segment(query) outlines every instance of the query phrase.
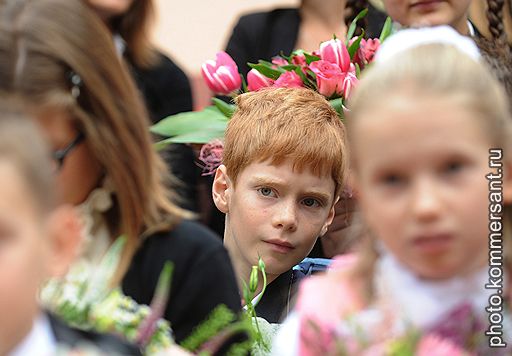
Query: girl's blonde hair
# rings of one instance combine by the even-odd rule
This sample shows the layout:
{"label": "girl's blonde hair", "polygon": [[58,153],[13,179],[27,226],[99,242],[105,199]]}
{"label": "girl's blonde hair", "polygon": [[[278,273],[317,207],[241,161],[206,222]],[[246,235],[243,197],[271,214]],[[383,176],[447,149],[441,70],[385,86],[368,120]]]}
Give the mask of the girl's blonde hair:
{"label": "girl's blonde hair", "polygon": [[[142,101],[124,65],[118,57],[107,29],[95,14],[79,0],[5,0],[0,3],[0,91],[19,96],[36,108],[55,107],[67,110],[79,130],[84,133],[87,145],[113,183],[115,205],[107,214],[111,235],[125,234],[128,240],[114,281],[118,283],[126,271],[133,256],[140,243],[139,235],[165,228],[170,229],[188,214],[173,203],[175,196],[166,186],[169,180],[168,170],[153,148],[148,129],[149,123]],[[72,83],[71,77],[80,78],[81,84]]]}
{"label": "girl's blonde hair", "polygon": [[[349,148],[352,135],[352,127],[367,108],[374,108],[385,103],[389,96],[405,89],[414,91],[415,95],[443,97],[467,108],[471,108],[483,129],[487,131],[496,147],[503,148],[504,160],[510,162],[512,158],[508,156],[508,149],[510,144],[512,120],[506,95],[502,87],[483,63],[478,62],[450,45],[438,43],[422,45],[403,51],[365,71],[359,85],[348,103],[349,111],[347,121]],[[357,272],[363,275],[372,275],[377,254],[372,238],[368,237],[362,245],[362,261]],[[512,248],[508,228],[504,232],[506,264],[511,267]],[[506,207],[503,220],[510,224],[510,213]],[[372,280],[368,280],[368,290],[368,298],[371,294]],[[357,162],[352,162],[352,166],[357,172]]]}

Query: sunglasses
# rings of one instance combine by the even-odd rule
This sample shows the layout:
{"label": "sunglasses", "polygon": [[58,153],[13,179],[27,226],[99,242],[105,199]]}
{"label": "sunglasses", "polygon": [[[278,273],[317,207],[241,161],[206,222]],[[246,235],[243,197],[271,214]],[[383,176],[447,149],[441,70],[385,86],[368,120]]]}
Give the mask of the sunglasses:
{"label": "sunglasses", "polygon": [[75,138],[64,148],[59,150],[57,150],[52,153],[52,157],[56,165],[56,171],[60,171],[64,163],[65,158],[85,139],[85,135],[81,132],[79,132]]}

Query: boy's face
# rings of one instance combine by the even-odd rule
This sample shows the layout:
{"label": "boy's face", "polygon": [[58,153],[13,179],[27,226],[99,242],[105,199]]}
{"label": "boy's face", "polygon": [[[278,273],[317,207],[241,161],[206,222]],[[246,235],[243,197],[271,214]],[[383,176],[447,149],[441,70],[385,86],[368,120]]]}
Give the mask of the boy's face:
{"label": "boy's face", "polygon": [[42,214],[31,199],[31,193],[24,183],[24,179],[20,175],[13,164],[5,160],[0,159],[0,313],[2,322],[0,324],[0,354],[5,354],[12,346],[17,344],[31,328],[33,318],[38,314],[38,307],[36,301],[37,291],[47,271],[48,248],[45,240]]}
{"label": "boy's face", "polygon": [[271,165],[268,161],[260,163],[253,163],[246,167],[237,178],[236,188],[224,172],[226,167],[222,166],[217,174],[214,189],[219,187],[218,182],[225,179],[226,184],[220,193],[225,200],[219,203],[218,197],[214,197],[217,207],[227,214],[226,227],[224,240],[236,267],[240,264],[245,265],[244,269],[257,264],[259,255],[265,263],[268,274],[277,277],[305,258],[312,248],[318,236],[324,234],[334,215],[334,204],[335,181],[329,176],[318,177],[307,170],[299,172],[293,170],[291,161],[287,160],[279,166]]}
{"label": "boy's face", "polygon": [[383,0],[386,10],[390,17],[394,20],[405,26],[420,27],[442,25],[450,25],[463,34],[467,34],[468,29],[467,22],[467,13],[472,0]]}

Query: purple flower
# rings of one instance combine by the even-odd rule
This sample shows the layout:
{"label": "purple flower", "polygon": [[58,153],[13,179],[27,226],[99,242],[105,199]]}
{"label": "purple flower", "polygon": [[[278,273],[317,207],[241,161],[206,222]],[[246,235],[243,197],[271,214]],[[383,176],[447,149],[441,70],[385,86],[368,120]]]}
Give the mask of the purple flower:
{"label": "purple flower", "polygon": [[484,326],[482,322],[477,318],[470,303],[462,303],[451,310],[442,318],[434,324],[431,328],[427,330],[427,334],[433,334],[437,335],[443,339],[448,339],[454,344],[462,348],[467,348],[477,334],[483,334]]}
{"label": "purple flower", "polygon": [[221,165],[222,161],[223,151],[224,148],[222,140],[216,139],[204,145],[203,145],[200,151],[199,158],[201,165],[203,169],[203,176],[215,174],[216,169]]}

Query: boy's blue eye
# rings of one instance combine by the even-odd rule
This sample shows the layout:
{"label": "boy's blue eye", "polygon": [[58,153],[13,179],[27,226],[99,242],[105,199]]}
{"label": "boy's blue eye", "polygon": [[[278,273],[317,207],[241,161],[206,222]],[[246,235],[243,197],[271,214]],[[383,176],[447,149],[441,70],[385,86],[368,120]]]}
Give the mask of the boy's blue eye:
{"label": "boy's blue eye", "polygon": [[272,196],[273,194],[273,192],[271,188],[267,187],[263,187],[258,189],[259,193],[264,196]]}
{"label": "boy's blue eye", "polygon": [[302,201],[305,206],[310,207],[316,207],[321,206],[321,204],[317,199],[311,198],[307,198]]}

